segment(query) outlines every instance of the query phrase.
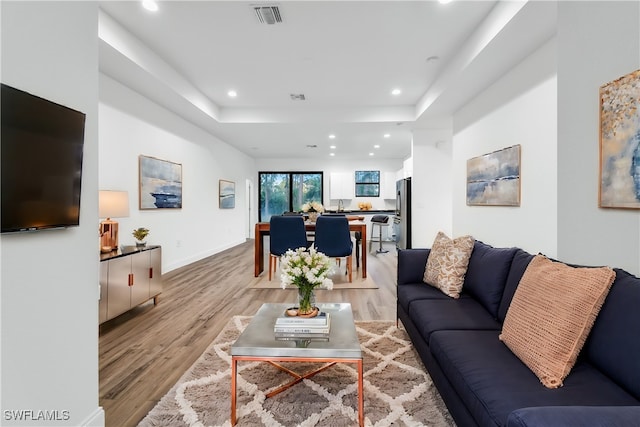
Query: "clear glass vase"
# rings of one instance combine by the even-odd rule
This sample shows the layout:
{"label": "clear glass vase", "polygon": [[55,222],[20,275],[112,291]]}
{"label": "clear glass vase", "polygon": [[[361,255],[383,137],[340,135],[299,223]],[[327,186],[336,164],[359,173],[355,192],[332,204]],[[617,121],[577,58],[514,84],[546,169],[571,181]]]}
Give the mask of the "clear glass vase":
{"label": "clear glass vase", "polygon": [[314,311],[315,303],[315,296],[313,288],[309,287],[298,287],[298,300],[299,306],[298,313],[301,315],[308,315]]}

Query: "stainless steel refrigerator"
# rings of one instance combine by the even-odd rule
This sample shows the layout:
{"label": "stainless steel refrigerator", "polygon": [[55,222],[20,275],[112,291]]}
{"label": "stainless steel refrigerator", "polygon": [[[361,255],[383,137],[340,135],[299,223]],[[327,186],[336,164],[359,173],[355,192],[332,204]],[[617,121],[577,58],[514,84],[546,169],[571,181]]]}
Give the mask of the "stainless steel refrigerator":
{"label": "stainless steel refrigerator", "polygon": [[394,220],[394,231],[396,242],[396,247],[399,249],[407,249],[412,247],[411,244],[411,178],[406,178],[396,182],[396,204]]}

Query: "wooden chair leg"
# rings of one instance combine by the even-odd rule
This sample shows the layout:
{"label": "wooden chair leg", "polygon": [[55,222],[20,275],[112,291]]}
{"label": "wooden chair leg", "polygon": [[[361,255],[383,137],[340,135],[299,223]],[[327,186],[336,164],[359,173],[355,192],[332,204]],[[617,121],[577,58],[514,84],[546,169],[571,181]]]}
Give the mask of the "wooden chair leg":
{"label": "wooden chair leg", "polygon": [[275,272],[275,267],[274,269],[275,263],[275,258],[274,256],[270,254],[269,257],[269,272],[268,277],[270,282],[272,278],[272,271]]}
{"label": "wooden chair leg", "polygon": [[346,261],[349,277],[349,281],[351,284],[352,280],[352,257],[351,255],[346,258],[347,262]]}

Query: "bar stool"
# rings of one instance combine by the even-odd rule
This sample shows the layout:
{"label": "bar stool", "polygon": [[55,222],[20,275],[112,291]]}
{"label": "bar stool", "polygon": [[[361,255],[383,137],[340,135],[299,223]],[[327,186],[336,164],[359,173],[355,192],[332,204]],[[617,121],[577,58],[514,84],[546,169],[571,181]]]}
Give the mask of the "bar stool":
{"label": "bar stool", "polygon": [[[383,249],[382,242],[382,227],[386,227],[390,224],[388,222],[390,218],[386,215],[374,215],[371,219],[371,224],[372,228],[371,231],[372,237],[374,234],[375,226],[378,226],[379,236],[378,240],[379,244],[379,249],[376,250],[376,253],[386,253],[389,251]],[[369,251],[371,251],[371,246],[373,241],[373,238],[369,242]]]}

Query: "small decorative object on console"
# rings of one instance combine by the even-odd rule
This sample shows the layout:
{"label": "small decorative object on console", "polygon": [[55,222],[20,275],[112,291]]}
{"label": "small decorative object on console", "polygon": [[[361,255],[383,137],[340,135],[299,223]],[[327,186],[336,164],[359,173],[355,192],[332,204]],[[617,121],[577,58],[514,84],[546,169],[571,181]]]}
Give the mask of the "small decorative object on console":
{"label": "small decorative object on console", "polygon": [[147,244],[144,240],[149,233],[149,229],[143,227],[139,227],[139,228],[133,230],[132,234],[137,241],[136,242],[136,246],[141,247],[145,246]]}

